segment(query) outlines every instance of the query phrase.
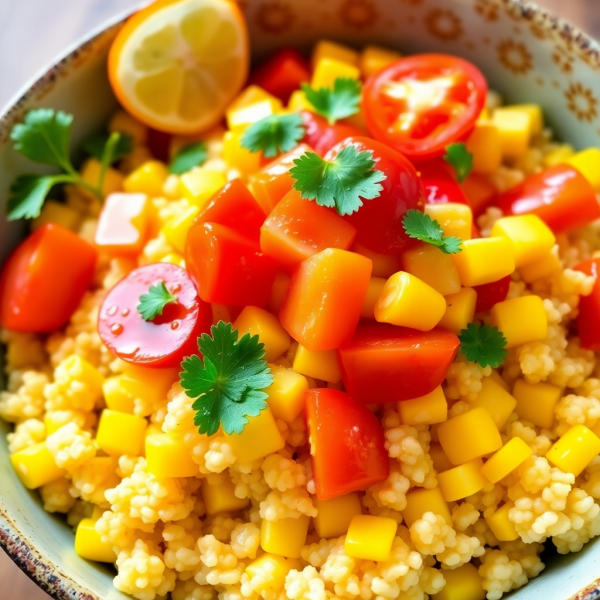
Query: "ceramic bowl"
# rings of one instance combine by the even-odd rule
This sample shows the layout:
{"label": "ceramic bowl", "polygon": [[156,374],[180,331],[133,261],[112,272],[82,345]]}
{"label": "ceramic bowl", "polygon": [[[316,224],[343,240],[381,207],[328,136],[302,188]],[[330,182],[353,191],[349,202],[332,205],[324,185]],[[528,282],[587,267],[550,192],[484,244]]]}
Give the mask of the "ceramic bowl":
{"label": "ceramic bowl", "polygon": [[[489,79],[490,85],[511,102],[539,102],[556,135],[579,148],[600,144],[600,46],[568,24],[532,4],[513,0],[239,0],[248,20],[255,57],[286,44],[306,49],[323,36],[356,46],[374,43],[413,53],[437,51],[461,55],[478,65]],[[44,512],[37,494],[26,491],[10,466],[5,436],[10,427],[0,422],[0,544],[16,563],[45,590],[59,600],[124,600],[128,598],[112,587],[112,571],[78,558],[73,549],[73,534],[63,521]],[[30,167],[10,146],[9,131],[31,107],[47,106],[75,113],[74,148],[84,136],[98,129],[116,105],[107,81],[105,64],[108,49],[123,20],[116,20],[70,50],[36,82],[22,92],[0,117],[0,212],[3,216],[10,180]],[[549,567],[535,580],[509,597],[513,600],[595,600],[600,597],[600,538],[596,538],[579,553],[560,557],[550,552],[544,559]],[[0,217],[0,263],[24,234],[24,223],[8,223]]]}

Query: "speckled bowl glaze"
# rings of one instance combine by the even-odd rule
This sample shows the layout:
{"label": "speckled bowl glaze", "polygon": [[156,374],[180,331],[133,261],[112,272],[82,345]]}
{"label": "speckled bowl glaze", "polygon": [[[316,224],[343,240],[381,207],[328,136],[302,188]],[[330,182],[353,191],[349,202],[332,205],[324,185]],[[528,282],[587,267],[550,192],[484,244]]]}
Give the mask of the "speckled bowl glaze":
{"label": "speckled bowl glaze", "polygon": [[[548,122],[559,136],[579,148],[600,144],[600,46],[575,28],[530,3],[513,0],[239,0],[248,20],[255,56],[287,44],[307,49],[322,36],[357,46],[372,43],[393,47],[405,52],[440,51],[464,56],[480,67],[492,85],[509,101],[541,103]],[[44,512],[37,494],[28,492],[18,480],[10,464],[5,436],[10,427],[0,422],[0,543],[16,563],[49,594],[60,600],[124,600],[128,598],[112,587],[112,571],[78,558],[73,549],[73,534],[63,521]],[[16,98],[0,115],[0,205],[6,203],[10,180],[30,167],[11,147],[8,133],[28,109],[44,105],[75,113],[74,148],[82,137],[98,129],[116,105],[107,81],[105,65],[108,48],[122,22],[121,18],[93,34],[87,41],[68,50],[62,59]],[[596,538],[579,553],[561,557],[550,552],[544,558],[549,567],[535,580],[509,597],[513,600],[595,600],[600,598],[600,538]],[[0,217],[0,263],[25,232],[24,223],[9,224]]]}

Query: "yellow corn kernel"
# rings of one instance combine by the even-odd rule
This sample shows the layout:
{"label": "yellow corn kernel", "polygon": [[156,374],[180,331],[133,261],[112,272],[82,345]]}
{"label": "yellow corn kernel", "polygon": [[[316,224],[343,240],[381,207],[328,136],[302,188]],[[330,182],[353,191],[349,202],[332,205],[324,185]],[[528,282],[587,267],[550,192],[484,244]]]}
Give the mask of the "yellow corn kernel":
{"label": "yellow corn kernel", "polygon": [[600,148],[592,147],[579,152],[568,158],[565,162],[576,169],[587,179],[597,192],[600,191]]}
{"label": "yellow corn kernel", "polygon": [[430,244],[423,244],[404,252],[401,257],[401,263],[404,271],[416,277],[444,296],[457,293],[461,287],[458,271],[451,255],[446,254],[436,247]]}
{"label": "yellow corn kernel", "polygon": [[576,478],[600,452],[600,437],[583,425],[576,425],[572,427],[557,440],[546,454],[547,460],[565,473],[572,473]]}
{"label": "yellow corn kernel", "polygon": [[543,163],[545,167],[551,167],[560,164],[564,163],[568,159],[575,154],[574,148],[569,144],[561,144],[553,150],[546,154],[543,159]]}
{"label": "yellow corn kernel", "polygon": [[161,433],[159,434],[147,435],[145,438],[145,452],[148,472],[158,478],[173,477],[192,477],[199,474],[199,470],[198,465],[194,463],[188,450],[183,443],[183,438]]}
{"label": "yellow corn kernel", "polygon": [[425,205],[424,212],[438,222],[443,231],[445,236],[456,236],[463,240],[471,239],[472,235],[472,229],[473,219],[471,207],[458,203],[438,203]]}
{"label": "yellow corn kernel", "polygon": [[341,78],[360,79],[360,72],[357,67],[332,58],[325,58],[318,61],[315,66],[311,81],[311,85],[314,89],[327,88],[332,88],[334,83],[337,78]]}
{"label": "yellow corn kernel", "polygon": [[502,332],[507,341],[506,348],[512,348],[526,343],[546,339],[548,327],[547,318],[542,299],[536,295],[528,295],[500,302],[494,305],[491,310],[492,321]]}
{"label": "yellow corn kernel", "polygon": [[235,494],[235,487],[230,478],[226,475],[221,475],[221,482],[212,482],[206,478],[201,479],[201,493],[207,514],[212,515],[224,512],[233,512],[244,509],[250,503],[249,498],[238,498]]}
{"label": "yellow corn kernel", "polygon": [[448,408],[447,403],[442,387],[439,386],[425,396],[397,403],[402,423],[410,425],[429,425],[446,421]]}
{"label": "yellow corn kernel", "polygon": [[166,165],[160,161],[156,160],[151,160],[143,164],[127,176],[123,183],[124,190],[129,193],[141,193],[153,197],[161,196],[163,192],[163,186],[168,176],[168,171]]}
{"label": "yellow corn kernel", "polygon": [[351,557],[367,560],[386,562],[389,558],[392,545],[397,529],[397,522],[391,518],[367,515],[356,515],[351,521],[345,541],[345,554]]}
{"label": "yellow corn kernel", "polygon": [[53,456],[48,449],[45,442],[42,442],[26,448],[15,453],[10,456],[11,462],[19,478],[25,487],[29,489],[35,489],[58,479],[64,475],[65,471],[57,466]]}
{"label": "yellow corn kernel", "polygon": [[242,147],[241,142],[242,133],[229,131],[225,133],[223,140],[223,160],[231,167],[238,170],[242,174],[247,175],[252,174],[260,168],[261,164],[261,154],[258,152],[252,152],[246,148]]}
{"label": "yellow corn kernel", "polygon": [[537,280],[548,277],[550,275],[562,269],[562,264],[558,254],[558,246],[555,245],[546,255],[539,259],[520,268],[519,271],[522,279],[527,283],[531,283]]}
{"label": "yellow corn kernel", "polygon": [[464,287],[471,287],[497,281],[510,274],[515,270],[515,266],[511,243],[505,237],[488,237],[490,238],[472,239],[464,241],[461,252],[452,255],[458,270],[461,282]]}
{"label": "yellow corn kernel", "polygon": [[302,515],[298,519],[290,518],[284,519],[277,521],[270,521],[264,518],[261,523],[260,546],[265,552],[295,559],[300,558],[301,554],[301,550],[306,541],[309,523],[309,517]]}
{"label": "yellow corn kernel", "polygon": [[306,376],[325,381],[329,383],[338,383],[341,379],[341,374],[337,360],[336,353],[334,350],[320,351],[314,352],[307,349],[303,346],[299,344],[293,363],[293,370]]}
{"label": "yellow corn kernel", "polygon": [[287,274],[280,272],[276,276],[273,285],[270,298],[267,304],[267,308],[274,314],[277,315],[289,288],[290,287],[291,279]]}
{"label": "yellow corn kernel", "polygon": [[386,278],[376,277],[372,277],[370,280],[366,296],[361,311],[361,316],[364,318],[374,319],[375,317],[374,310],[375,312],[375,306],[382,292],[386,282]]}
{"label": "yellow corn kernel", "polygon": [[114,376],[105,380],[102,388],[105,401],[108,408],[115,411],[133,414],[134,408],[134,399],[123,387],[122,380],[122,376]]}
{"label": "yellow corn kernel", "polygon": [[378,46],[369,45],[365,47],[360,56],[359,64],[363,78],[367,78],[372,75],[381,71],[386,67],[403,57],[400,53]]}
{"label": "yellow corn kernel", "polygon": [[499,108],[494,111],[492,118],[492,122],[497,128],[499,133],[503,157],[511,159],[518,158],[526,152],[530,143],[532,127],[532,116],[526,112],[519,111],[505,108]]}
{"label": "yellow corn kernel", "polygon": [[[123,190],[123,175],[114,168],[110,167],[106,169],[101,193],[104,198],[109,195]],[[102,169],[100,161],[94,158],[90,158],[84,164],[81,171],[81,176],[84,181],[95,188],[98,186]],[[90,191],[80,186],[77,191],[89,198],[96,199],[96,196]]]}
{"label": "yellow corn kernel", "polygon": [[453,570],[444,571],[445,586],[441,591],[431,596],[432,600],[484,600],[486,596],[486,591],[483,587],[483,579],[479,574],[477,568],[470,563],[467,563]]}
{"label": "yellow corn kernel", "polygon": [[439,325],[459,335],[462,329],[466,328],[468,324],[473,321],[477,299],[477,294],[474,289],[465,287],[456,293],[445,296],[446,304],[446,310],[442,318],[439,323]]}
{"label": "yellow corn kernel", "polygon": [[492,174],[498,170],[502,162],[502,141],[500,133],[497,126],[492,122],[488,120],[478,120],[466,143],[467,148],[473,155],[473,170],[475,173]]}
{"label": "yellow corn kernel", "polygon": [[447,502],[451,502],[465,498],[481,490],[488,482],[481,472],[483,464],[481,458],[476,458],[468,462],[438,474],[438,484],[444,498]]}
{"label": "yellow corn kernel", "polygon": [[172,385],[179,380],[179,368],[149,368],[128,364],[122,376],[121,381],[124,390],[132,396],[152,405],[165,404],[167,400],[167,394]]}
{"label": "yellow corn kernel", "polygon": [[369,258],[372,262],[372,277],[379,277],[388,278],[399,270],[399,262],[397,256],[381,254],[369,250],[363,246],[355,242],[351,250],[356,253]]}
{"label": "yellow corn kernel", "polygon": [[188,231],[193,224],[200,210],[199,206],[191,206],[185,210],[179,215],[170,220],[162,229],[161,231],[171,246],[180,252],[184,254],[186,240]]}
{"label": "yellow corn kernel", "polygon": [[197,169],[181,175],[179,182],[180,191],[188,200],[192,205],[202,208],[212,196],[224,186],[227,182],[225,174],[219,171]]}
{"label": "yellow corn kernel", "polygon": [[266,310],[252,306],[247,306],[242,311],[234,322],[233,326],[238,332],[239,339],[247,332],[251,336],[259,335],[259,342],[264,343],[265,351],[265,357],[267,361],[272,362],[281,356],[289,347],[291,343],[290,337],[281,324],[276,316]]}
{"label": "yellow corn kernel", "polygon": [[311,62],[313,69],[324,59],[330,59],[356,67],[359,63],[359,52],[352,48],[329,40],[320,40],[315,46],[311,58]]}
{"label": "yellow corn kernel", "polygon": [[438,442],[431,442],[429,453],[435,470],[439,473],[450,469],[454,467],[454,466],[449,460],[441,446]]}
{"label": "yellow corn kernel", "polygon": [[515,104],[502,107],[502,110],[509,112],[511,111],[525,114],[529,120],[531,135],[536,135],[542,133],[544,125],[544,120],[541,106],[537,104]]}
{"label": "yellow corn kernel", "polygon": [[426,512],[432,512],[443,517],[449,526],[452,526],[452,520],[450,511],[446,501],[442,495],[440,488],[438,487],[431,489],[425,489],[415,488],[406,494],[406,505],[405,509],[401,511],[404,522],[409,529],[414,522],[422,518]]}
{"label": "yellow corn kernel", "polygon": [[361,514],[361,503],[357,493],[351,493],[342,496],[322,501],[315,498],[313,503],[318,512],[317,516],[313,518],[313,524],[318,535],[322,538],[336,538],[346,534],[354,517]]}
{"label": "yellow corn kernel", "polygon": [[507,542],[516,540],[520,537],[516,530],[514,523],[509,520],[509,511],[514,507],[514,503],[508,502],[498,509],[492,514],[486,517],[484,517],[491,531],[498,540],[502,542]]}
{"label": "yellow corn kernel", "polygon": [[514,385],[513,391],[513,395],[517,403],[515,409],[517,414],[523,419],[529,421],[539,427],[546,429],[551,429],[554,423],[555,417],[555,409],[562,395],[562,389],[551,384],[542,382],[536,383],[530,383],[523,379],[517,379]]}
{"label": "yellow corn kernel", "polygon": [[108,130],[110,133],[115,132],[124,133],[130,136],[136,144],[144,144],[147,142],[148,134],[148,127],[123,110],[117,110],[110,119],[108,125]]}
{"label": "yellow corn kernel", "polygon": [[84,559],[97,562],[112,563],[116,563],[116,555],[111,544],[102,542],[101,535],[95,530],[95,521],[90,518],[85,518],[78,524],[75,536],[75,551],[77,555]]}
{"label": "yellow corn kernel", "polygon": [[113,456],[118,456],[126,454],[133,456],[140,456],[144,446],[145,432],[147,427],[147,423],[146,419],[137,416],[108,409],[104,409],[101,415],[96,436],[96,443],[106,453]]}
{"label": "yellow corn kernel", "polygon": [[509,440],[501,449],[496,452],[486,461],[481,470],[482,474],[492,483],[496,483],[513,471],[533,454],[531,448],[520,438],[516,437]]}
{"label": "yellow corn kernel", "polygon": [[292,422],[302,411],[304,406],[304,394],[309,388],[306,377],[288,368],[275,365],[269,365],[274,379],[273,384],[263,391],[268,395],[267,402],[275,418],[280,418],[288,422]]}
{"label": "yellow corn kernel", "polygon": [[225,434],[226,438],[234,453],[238,457],[242,458],[246,464],[282,449],[286,445],[278,429],[271,410],[267,407],[261,411],[259,415],[255,417],[250,417],[241,434]]}
{"label": "yellow corn kernel", "polygon": [[[292,566],[286,559],[279,555],[265,553],[247,566],[245,571],[252,583],[252,590],[260,594],[267,590],[271,590],[277,593],[283,590],[285,579]],[[258,588],[253,580],[256,576],[260,582]],[[268,579],[264,576],[268,573]]]}
{"label": "yellow corn kernel", "polygon": [[46,200],[43,205],[39,216],[34,219],[31,223],[31,230],[34,231],[48,223],[57,224],[72,231],[77,229],[82,219],[82,214],[77,210],[65,204],[52,200]]}
{"label": "yellow corn kernel", "polygon": [[492,417],[486,409],[480,407],[448,420],[438,426],[438,435],[440,444],[451,462],[455,465],[460,465],[476,458],[497,450],[502,446],[502,440]]}
{"label": "yellow corn kernel", "polygon": [[185,268],[185,259],[180,255],[176,253],[169,253],[163,257],[159,262],[171,263]]}
{"label": "yellow corn kernel", "polygon": [[471,408],[484,408],[491,416],[498,430],[502,429],[515,407],[517,403],[516,399],[500,384],[490,377],[484,377],[481,382],[481,389],[474,400],[470,402]]}

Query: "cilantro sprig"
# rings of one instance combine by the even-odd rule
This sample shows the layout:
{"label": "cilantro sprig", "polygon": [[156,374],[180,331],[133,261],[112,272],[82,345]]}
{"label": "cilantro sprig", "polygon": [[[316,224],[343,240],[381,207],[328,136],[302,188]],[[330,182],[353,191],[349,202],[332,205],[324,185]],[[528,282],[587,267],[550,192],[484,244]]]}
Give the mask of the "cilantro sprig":
{"label": "cilantro sprig", "polygon": [[452,143],[446,147],[446,152],[443,157],[445,161],[454,167],[459,183],[463,181],[470,173],[473,167],[473,154],[468,151],[466,145],[461,142],[457,143]]}
{"label": "cilantro sprig", "polygon": [[495,327],[488,324],[479,325],[474,323],[469,323],[466,328],[461,330],[459,337],[460,343],[460,349],[463,355],[470,361],[475,362],[483,367],[490,366],[494,368],[502,365],[503,361],[507,354],[506,345],[507,341],[501,332]]}
{"label": "cilantro sprig", "polygon": [[290,114],[276,114],[270,115],[250,125],[245,131],[241,139],[241,146],[253,152],[261,151],[266,158],[273,158],[294,148],[305,134],[302,116],[295,113]]}
{"label": "cilantro sprig", "polygon": [[358,210],[363,204],[363,200],[369,200],[379,197],[383,188],[381,182],[387,178],[383,172],[376,170],[372,151],[359,151],[353,144],[345,147],[331,160],[326,160],[312,152],[308,152],[293,161],[295,166],[290,169],[290,174],[295,181],[293,185],[294,189],[301,192],[301,197],[307,199],[316,201],[318,205],[328,207],[335,207],[341,216],[352,214]]}
{"label": "cilantro sprig", "polygon": [[197,166],[201,166],[208,159],[208,150],[205,142],[200,141],[190,143],[181,147],[171,160],[168,169],[169,173],[174,174],[182,174]]}
{"label": "cilantro sprig", "polygon": [[138,312],[145,321],[151,321],[162,314],[165,308],[168,304],[177,302],[177,296],[170,293],[165,285],[164,281],[160,281],[155,285],[151,285],[148,292],[140,296],[139,303],[136,308]]}
{"label": "cilantro sprig", "polygon": [[359,109],[362,88],[360,82],[352,78],[336,78],[332,88],[324,87],[316,90],[306,83],[302,83],[302,89],[308,102],[312,105],[314,112],[326,118],[329,124],[333,124],[338,120],[351,116],[357,113]]}
{"label": "cilantro sprig", "polygon": [[404,230],[409,237],[437,246],[440,250],[446,254],[453,254],[461,252],[462,239],[454,236],[444,236],[443,230],[437,221],[433,219],[428,215],[421,212],[415,209],[409,209],[405,214],[403,221],[403,226]]}
{"label": "cilantro sprig", "polygon": [[241,433],[248,422],[248,417],[258,416],[267,406],[266,401],[267,395],[263,390],[273,383],[273,377],[265,359],[264,345],[258,341],[258,335],[245,334],[238,341],[238,333],[231,324],[221,321],[211,327],[210,335],[204,334],[198,338],[198,348],[203,357],[196,355],[186,357],[182,363],[181,384],[187,395],[195,400],[192,406],[196,412],[194,422],[201,434],[213,435],[221,426],[226,434]]}
{"label": "cilantro sprig", "polygon": [[[103,160],[103,156],[112,134],[100,133],[94,133],[83,141],[82,146],[83,150],[91,156],[101,161]],[[133,139],[129,134],[120,133],[116,142],[114,142],[115,137],[113,135],[112,150],[112,156],[110,159],[110,165],[130,153],[134,146]]]}

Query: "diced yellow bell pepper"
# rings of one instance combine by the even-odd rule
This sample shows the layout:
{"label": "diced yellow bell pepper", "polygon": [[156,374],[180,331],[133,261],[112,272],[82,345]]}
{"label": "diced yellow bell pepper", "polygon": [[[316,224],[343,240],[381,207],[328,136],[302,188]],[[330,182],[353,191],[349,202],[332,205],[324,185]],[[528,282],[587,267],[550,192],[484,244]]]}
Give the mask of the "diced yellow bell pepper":
{"label": "diced yellow bell pepper", "polygon": [[405,509],[401,511],[405,525],[410,528],[414,522],[422,518],[427,511],[443,517],[448,525],[452,527],[452,519],[450,511],[446,501],[443,496],[439,487],[428,489],[413,488],[410,492],[406,494],[406,505]]}
{"label": "diced yellow bell pepper", "polygon": [[250,463],[257,459],[279,451],[286,445],[278,429],[272,413],[269,406],[261,411],[259,415],[255,417],[250,417],[241,434],[224,434],[234,453],[239,459],[245,463]]}
{"label": "diced yellow bell pepper", "polygon": [[500,302],[494,305],[491,310],[493,324],[501,330],[507,341],[506,348],[512,348],[526,343],[546,339],[548,327],[546,312],[541,298],[536,295],[528,295]]}
{"label": "diced yellow bell pepper", "polygon": [[122,376],[114,376],[105,380],[103,387],[103,393],[106,405],[109,409],[126,413],[133,414],[134,408],[134,399],[124,388],[122,382]]}
{"label": "diced yellow bell pepper", "polygon": [[263,309],[253,306],[247,306],[242,311],[234,322],[233,326],[238,332],[239,338],[248,333],[251,336],[259,335],[259,342],[264,344],[265,348],[265,359],[270,362],[274,361],[287,351],[291,343],[290,336],[280,323],[278,318],[271,313]]}
{"label": "diced yellow bell pepper", "polygon": [[502,162],[502,141],[500,133],[496,125],[492,122],[488,120],[478,120],[466,143],[467,149],[473,156],[473,170],[475,173],[492,174],[498,170]]}
{"label": "diced yellow bell pepper", "polygon": [[227,183],[227,179],[224,173],[217,171],[196,169],[181,175],[179,182],[180,190],[184,197],[186,197],[192,205],[201,208],[207,203],[209,199]]}
{"label": "diced yellow bell pepper", "polygon": [[490,529],[498,541],[505,542],[513,541],[518,539],[519,535],[515,527],[514,523],[509,520],[509,512],[514,506],[512,502],[508,502],[487,517],[484,517]]}
{"label": "diced yellow bell pepper", "polygon": [[472,239],[464,241],[461,252],[452,255],[458,270],[461,282],[464,287],[471,287],[497,281],[510,274],[515,270],[515,266],[511,243],[505,237],[491,237],[489,238]]}
{"label": "diced yellow bell pepper", "polygon": [[531,135],[537,135],[543,132],[544,120],[541,106],[538,104],[529,103],[531,104],[516,104],[504,106],[501,109],[508,112],[517,112],[526,115],[529,120]]}
{"label": "diced yellow bell pepper", "polygon": [[438,203],[436,204],[427,204],[424,208],[425,213],[438,222],[443,231],[445,236],[456,236],[463,240],[471,239],[472,235],[472,228],[473,220],[472,211],[470,207],[464,204],[456,203]]}
{"label": "diced yellow bell pepper", "polygon": [[448,420],[438,426],[438,433],[439,441],[447,456],[454,465],[460,465],[476,458],[497,450],[502,446],[502,441],[496,425],[490,413],[485,408],[476,408],[468,412]]}
{"label": "diced yellow bell pepper", "polygon": [[389,559],[392,545],[397,529],[397,522],[391,518],[367,515],[356,515],[352,520],[345,541],[345,554],[351,557],[366,560],[385,562]]}
{"label": "diced yellow bell pepper", "polygon": [[[122,174],[114,168],[110,167],[106,169],[101,193],[104,198],[111,194],[117,192],[122,191],[124,179]],[[102,169],[100,161],[94,158],[90,158],[84,164],[81,171],[81,176],[84,181],[95,188],[99,185],[100,175]],[[96,196],[90,191],[80,186],[77,191],[89,198],[96,199]]]}
{"label": "diced yellow bell pepper", "polygon": [[579,171],[590,183],[598,193],[600,190],[600,148],[592,147],[579,152],[568,158],[565,162]]}
{"label": "diced yellow bell pepper", "polygon": [[494,111],[492,118],[492,122],[497,128],[500,136],[503,158],[514,159],[518,158],[524,154],[529,146],[532,130],[532,117],[528,113],[507,108],[499,108]]}
{"label": "diced yellow bell pepper", "polygon": [[386,279],[379,277],[371,277],[361,312],[361,317],[365,318],[374,319],[375,317],[374,310],[375,312],[375,306],[381,294],[386,283]]}
{"label": "diced yellow bell pepper", "polygon": [[136,144],[146,144],[148,136],[148,127],[123,110],[119,109],[113,115],[110,119],[108,125],[108,130],[110,133],[115,132],[124,133],[130,136]]}
{"label": "diced yellow bell pepper", "polygon": [[103,509],[96,505],[94,505],[90,519],[94,522],[96,522],[99,518],[103,516],[105,509]]}
{"label": "diced yellow bell pepper", "polygon": [[103,376],[93,365],[80,356],[74,354],[69,356],[61,362],[61,366],[80,382],[85,382],[94,393],[99,395],[105,380]]}
{"label": "diced yellow bell pepper", "polygon": [[261,156],[260,152],[252,152],[246,148],[242,147],[241,142],[242,133],[229,131],[225,133],[223,140],[223,160],[231,167],[237,170],[244,175],[248,175],[257,171],[261,165]]}
{"label": "diced yellow bell pepper", "polygon": [[517,403],[516,399],[500,384],[490,377],[484,377],[481,382],[481,389],[474,400],[470,402],[472,408],[480,407],[486,409],[491,416],[498,430],[502,429],[515,407]]}
{"label": "diced yellow bell pepper", "polygon": [[432,442],[430,445],[429,454],[432,460],[433,465],[435,470],[439,473],[450,469],[454,467],[454,466],[449,460],[442,448],[439,442]]}
{"label": "diced yellow bell pepper", "polygon": [[359,497],[356,493],[352,493],[327,500],[323,500],[313,499],[313,503],[318,512],[317,516],[313,518],[313,523],[318,535],[322,538],[336,538],[346,534],[354,517],[361,514],[361,503]]}
{"label": "diced yellow bell pepper", "polygon": [[[164,434],[160,426],[151,422],[147,427],[144,436],[144,440],[147,440],[148,437],[155,435],[159,435]],[[146,444],[144,443],[142,454],[146,458]]]}
{"label": "diced yellow bell pepper", "polygon": [[322,59],[331,59],[353,66],[357,66],[359,63],[359,52],[352,48],[329,40],[320,40],[315,46],[311,58],[311,62],[313,70]]}
{"label": "diced yellow bell pepper", "polygon": [[128,455],[133,456],[140,456],[144,446],[145,433],[147,425],[146,419],[134,415],[111,410],[106,408],[101,415],[96,436],[96,443],[103,451],[112,456]]}
{"label": "diced yellow bell pepper", "polygon": [[56,464],[53,456],[48,449],[44,441],[14,453],[10,456],[11,462],[19,478],[25,487],[29,489],[35,489],[60,478],[65,474],[64,470],[59,468]]}
{"label": "diced yellow bell pepper", "polygon": [[268,395],[267,402],[275,418],[280,418],[288,422],[294,421],[304,408],[304,394],[309,388],[308,382],[305,376],[298,373],[291,369],[285,367],[274,365],[269,365],[274,379],[273,384],[263,391]]}
{"label": "diced yellow bell pepper", "polygon": [[192,477],[199,474],[199,470],[198,465],[193,462],[190,452],[185,446],[182,437],[177,437],[167,434],[162,433],[151,435],[145,437],[145,453],[148,472],[158,478],[175,477]]}
{"label": "diced yellow bell pepper", "polygon": [[90,518],[85,518],[78,524],[75,536],[75,551],[78,556],[87,560],[98,562],[111,563],[115,563],[117,558],[115,553],[111,544],[102,542],[101,535],[95,530],[95,521]]}
{"label": "diced yellow bell pepper", "polygon": [[376,321],[390,323],[395,325],[408,327],[422,331],[429,331],[437,325],[445,313],[446,307],[446,302],[442,294],[413,275],[401,271],[389,277],[383,289],[374,311]]}
{"label": "diced yellow bell pepper", "polygon": [[360,56],[359,63],[362,75],[365,79],[376,73],[380,72],[386,67],[403,57],[400,53],[379,46],[369,45],[364,48]]}
{"label": "diced yellow bell pepper", "polygon": [[461,288],[460,278],[452,256],[443,252],[432,244],[423,244],[404,252],[401,257],[401,264],[404,271],[413,275],[437,291],[444,296],[457,293]]}
{"label": "diced yellow bell pepper", "polygon": [[429,425],[446,421],[448,408],[447,401],[441,386],[439,386],[425,396],[397,403],[402,423],[409,425]]}
{"label": "diced yellow bell pepper", "polygon": [[472,460],[454,468],[437,474],[438,484],[444,498],[447,502],[451,502],[465,498],[481,490],[488,482],[481,472],[483,464],[481,458],[476,458]]}
{"label": "diced yellow bell pepper", "polygon": [[178,254],[173,252],[166,255],[162,258],[159,262],[171,263],[185,268],[185,260],[182,256]]}
{"label": "diced yellow bell pepper", "polygon": [[239,117],[240,112],[249,107],[266,102],[270,105],[270,110],[269,114],[274,114],[280,111],[283,107],[282,101],[272,95],[262,88],[256,85],[251,85],[241,92],[241,93],[229,106],[226,115],[229,129],[233,129],[237,125],[241,124]]}
{"label": "diced yellow bell pepper", "polygon": [[168,176],[168,171],[166,165],[160,161],[156,160],[152,160],[143,164],[127,176],[123,183],[124,190],[129,193],[141,193],[153,197],[163,196],[163,186]]}
{"label": "diced yellow bell pepper", "polygon": [[75,232],[82,220],[82,214],[77,210],[63,203],[52,200],[46,200],[43,205],[39,216],[32,220],[31,225],[31,230],[34,231],[46,224],[50,223],[58,225]]}
{"label": "diced yellow bell pepper", "polygon": [[327,88],[332,88],[336,79],[341,78],[360,79],[360,72],[357,67],[332,58],[323,58],[316,63],[312,76],[311,85],[314,89]]}
{"label": "diced yellow bell pepper", "polygon": [[351,251],[366,257],[372,261],[372,276],[377,277],[388,278],[395,273],[400,270],[400,264],[397,256],[391,255],[387,255],[374,252],[355,242],[351,249]]}
{"label": "diced yellow bell pepper", "polygon": [[495,369],[493,369],[490,376],[489,377],[494,381],[501,387],[506,391],[510,390],[508,383],[503,378],[499,371]]}
{"label": "diced yellow bell pepper", "polygon": [[126,392],[130,394],[133,398],[138,398],[154,405],[167,402],[167,394],[172,385],[179,380],[179,368],[151,368],[128,364],[121,378],[121,383]]}
{"label": "diced yellow bell pepper", "polygon": [[277,521],[271,521],[263,519],[261,525],[260,546],[266,552],[294,559],[300,558],[302,548],[305,544],[310,520],[307,516],[301,515],[298,519],[290,518]]}
{"label": "diced yellow bell pepper", "polygon": [[235,486],[227,475],[223,475],[223,480],[219,483],[211,483],[205,478],[201,480],[201,489],[202,497],[206,510],[207,514],[212,515],[224,512],[233,512],[244,509],[250,502],[249,498],[238,498],[235,494]]}
{"label": "diced yellow bell pepper", "polygon": [[445,296],[446,304],[446,310],[442,318],[439,323],[439,325],[459,335],[462,329],[466,328],[468,324],[473,321],[477,299],[477,294],[474,289],[465,287],[456,293]]}
{"label": "diced yellow bell pepper", "polygon": [[44,422],[46,434],[47,438],[50,434],[51,435],[57,431],[66,424],[64,415],[62,411],[49,411],[44,414]]}
{"label": "diced yellow bell pepper", "polygon": [[304,375],[317,379],[323,380],[329,383],[337,383],[342,380],[341,374],[337,360],[336,352],[332,350],[314,352],[307,349],[303,346],[299,344],[293,363],[293,370]]}
{"label": "diced yellow bell pepper", "polygon": [[197,206],[190,206],[179,215],[170,220],[162,229],[161,231],[171,246],[183,254],[185,250],[185,245],[188,232],[201,209]]}
{"label": "diced yellow bell pepper", "polygon": [[572,473],[576,478],[600,452],[600,438],[588,428],[583,425],[576,425],[572,427],[557,440],[546,454],[547,461],[566,473]]}
{"label": "diced yellow bell pepper", "polygon": [[575,154],[574,148],[569,144],[561,144],[553,150],[544,156],[543,162],[545,167],[551,167],[564,162]]}
{"label": "diced yellow bell pepper", "polygon": [[315,109],[311,105],[306,98],[304,91],[300,90],[295,90],[291,95],[287,107],[289,111],[294,112],[302,112],[300,111]]}
{"label": "diced yellow bell pepper", "polygon": [[485,463],[481,470],[482,474],[492,483],[496,483],[513,471],[534,453],[531,449],[521,438],[515,437],[510,440],[499,450],[492,455]]}
{"label": "diced yellow bell pepper", "polygon": [[252,124],[257,122],[282,110],[282,105],[281,101],[274,102],[270,100],[263,100],[241,108],[229,109],[227,112],[227,123],[230,130],[237,133],[242,133]]}
{"label": "diced yellow bell pepper", "polygon": [[520,268],[519,271],[522,279],[527,283],[531,283],[535,281],[549,276],[561,270],[562,268],[562,264],[558,254],[558,247],[555,245],[546,255],[534,262],[528,264]]}
{"label": "diced yellow bell pepper", "polygon": [[554,423],[555,417],[555,409],[562,395],[562,388],[544,382],[534,383],[530,383],[523,379],[517,379],[514,385],[513,391],[513,395],[517,402],[515,409],[519,417],[530,422],[539,427],[546,429],[551,429]]}
{"label": "diced yellow bell pepper", "polygon": [[274,314],[278,314],[286,294],[290,287],[291,279],[288,275],[282,272],[278,272],[275,278],[272,289],[270,298],[267,304],[267,308]]}
{"label": "diced yellow bell pepper", "polygon": [[292,566],[284,557],[273,554],[265,553],[246,567],[246,573],[251,580],[258,576],[261,583],[257,588],[252,581],[252,587],[255,592],[260,593],[269,590],[277,593],[284,589],[285,579]]}
{"label": "diced yellow bell pepper", "polygon": [[483,578],[479,575],[477,567],[470,563],[467,563],[453,570],[445,570],[443,572],[446,583],[443,589],[439,592],[431,596],[432,600],[485,600],[486,596],[486,591],[483,587]]}

